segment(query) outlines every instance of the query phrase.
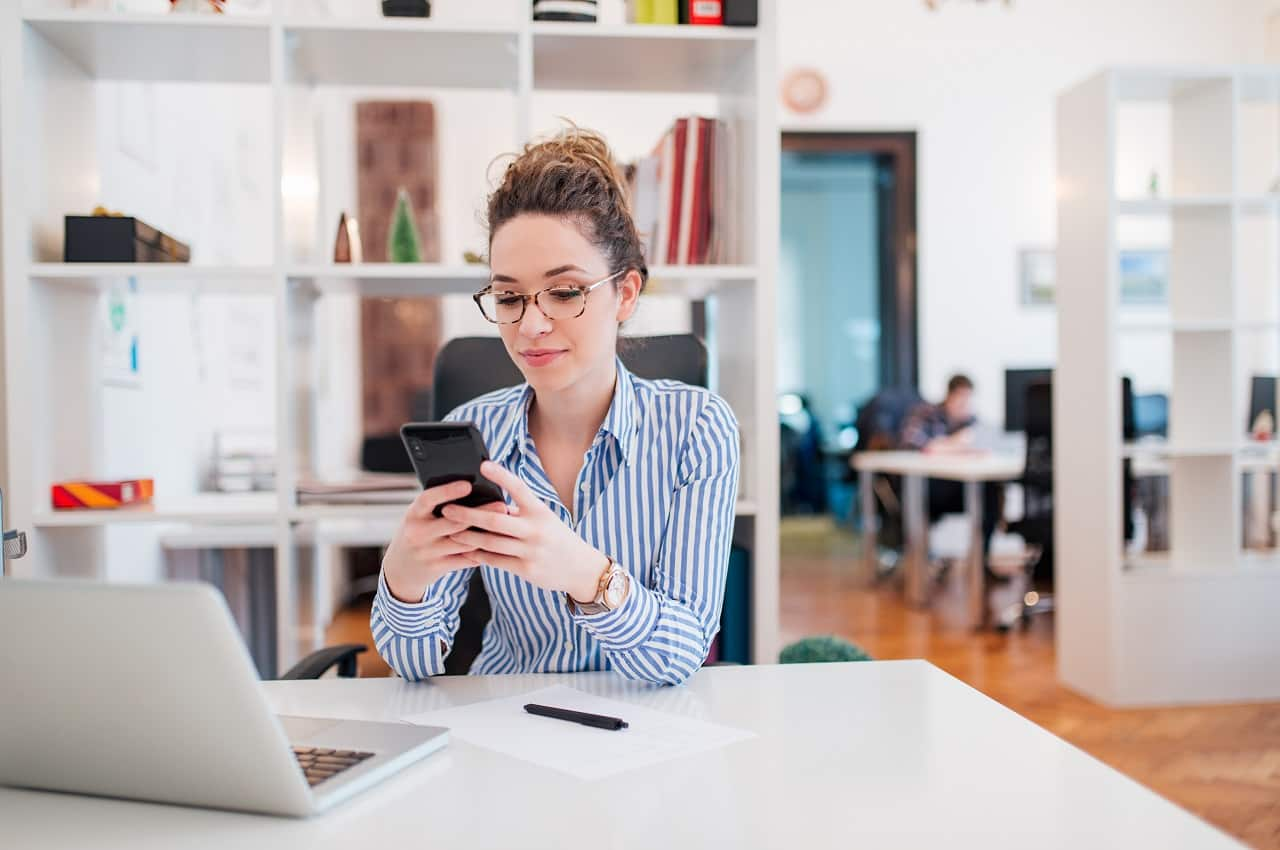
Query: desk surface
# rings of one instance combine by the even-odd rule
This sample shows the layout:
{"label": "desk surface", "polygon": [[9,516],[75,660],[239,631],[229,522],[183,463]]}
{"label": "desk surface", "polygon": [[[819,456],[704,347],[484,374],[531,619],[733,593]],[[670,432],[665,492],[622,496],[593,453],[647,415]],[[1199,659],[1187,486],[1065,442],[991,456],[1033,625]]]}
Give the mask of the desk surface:
{"label": "desk surface", "polygon": [[932,454],[914,451],[881,451],[859,453],[852,459],[856,470],[903,475],[918,475],[938,479],[961,481],[1010,481],[1021,477],[1025,463],[1023,455],[1004,452],[989,452],[966,454]]}
{"label": "desk surface", "polygon": [[269,700],[281,713],[391,720],[412,713],[565,684],[652,708],[752,730],[758,738],[591,784],[455,740],[443,751],[321,817],[305,822],[0,788],[0,813],[5,847],[42,848],[362,848],[561,847],[906,848],[1219,848],[1240,846],[1221,833],[923,661],[841,664],[714,668],[700,671],[686,687],[658,689],[631,685],[611,674],[449,678],[414,685],[395,679],[268,683]]}

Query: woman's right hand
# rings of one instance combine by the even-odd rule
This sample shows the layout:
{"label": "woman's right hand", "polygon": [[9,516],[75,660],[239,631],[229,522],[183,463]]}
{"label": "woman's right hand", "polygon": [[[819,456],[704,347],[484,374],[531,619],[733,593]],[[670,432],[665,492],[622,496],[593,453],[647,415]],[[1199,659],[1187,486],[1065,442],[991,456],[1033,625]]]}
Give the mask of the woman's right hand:
{"label": "woman's right hand", "polygon": [[[464,530],[463,525],[432,514],[438,506],[465,497],[472,489],[471,482],[460,481],[424,490],[410,506],[386,552],[382,564],[385,581],[393,596],[402,602],[417,603],[422,600],[427,587],[450,572],[474,567],[474,563],[465,557],[474,548],[449,539],[451,535]],[[496,502],[484,509],[505,511],[504,503]]]}

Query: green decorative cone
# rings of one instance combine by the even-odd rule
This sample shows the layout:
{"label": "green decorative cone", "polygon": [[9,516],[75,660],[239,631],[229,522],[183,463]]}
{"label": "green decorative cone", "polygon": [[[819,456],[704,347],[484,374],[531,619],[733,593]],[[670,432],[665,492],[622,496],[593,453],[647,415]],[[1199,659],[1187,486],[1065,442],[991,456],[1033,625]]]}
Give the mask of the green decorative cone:
{"label": "green decorative cone", "polygon": [[784,648],[780,654],[780,664],[862,661],[873,660],[862,649],[847,641],[835,636],[815,636],[804,638]]}
{"label": "green decorative cone", "polygon": [[390,262],[411,263],[422,262],[421,247],[408,192],[402,187],[399,191],[388,241],[388,257]]}

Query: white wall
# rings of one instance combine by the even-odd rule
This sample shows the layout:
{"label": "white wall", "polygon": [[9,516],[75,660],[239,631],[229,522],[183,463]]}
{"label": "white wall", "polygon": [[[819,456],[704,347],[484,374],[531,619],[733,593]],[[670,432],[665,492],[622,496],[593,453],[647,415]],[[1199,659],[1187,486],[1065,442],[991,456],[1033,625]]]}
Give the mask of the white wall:
{"label": "white wall", "polygon": [[1280,8],[1273,0],[1015,0],[1012,5],[949,0],[932,13],[922,0],[785,0],[780,20],[780,74],[799,66],[819,68],[829,79],[828,106],[809,117],[782,112],[782,129],[915,130],[919,135],[919,323],[922,390],[939,395],[950,372],[964,370],[977,380],[980,414],[996,423],[1002,419],[1004,367],[1052,363],[1056,349],[1056,321],[1051,311],[1022,309],[1017,302],[1016,252],[1019,246],[1052,245],[1055,232],[1053,123],[1056,93],[1109,65],[1262,62],[1269,10]]}

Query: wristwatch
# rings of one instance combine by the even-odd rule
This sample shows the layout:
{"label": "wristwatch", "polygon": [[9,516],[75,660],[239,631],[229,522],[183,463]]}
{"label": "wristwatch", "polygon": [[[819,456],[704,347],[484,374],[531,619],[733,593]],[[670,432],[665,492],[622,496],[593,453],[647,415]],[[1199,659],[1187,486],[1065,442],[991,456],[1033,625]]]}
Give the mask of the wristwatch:
{"label": "wristwatch", "polygon": [[566,598],[571,611],[583,615],[593,615],[615,610],[624,603],[630,590],[631,579],[629,573],[610,558],[609,562],[599,579],[597,594],[591,602],[583,603],[577,601],[570,594],[566,593]]}

